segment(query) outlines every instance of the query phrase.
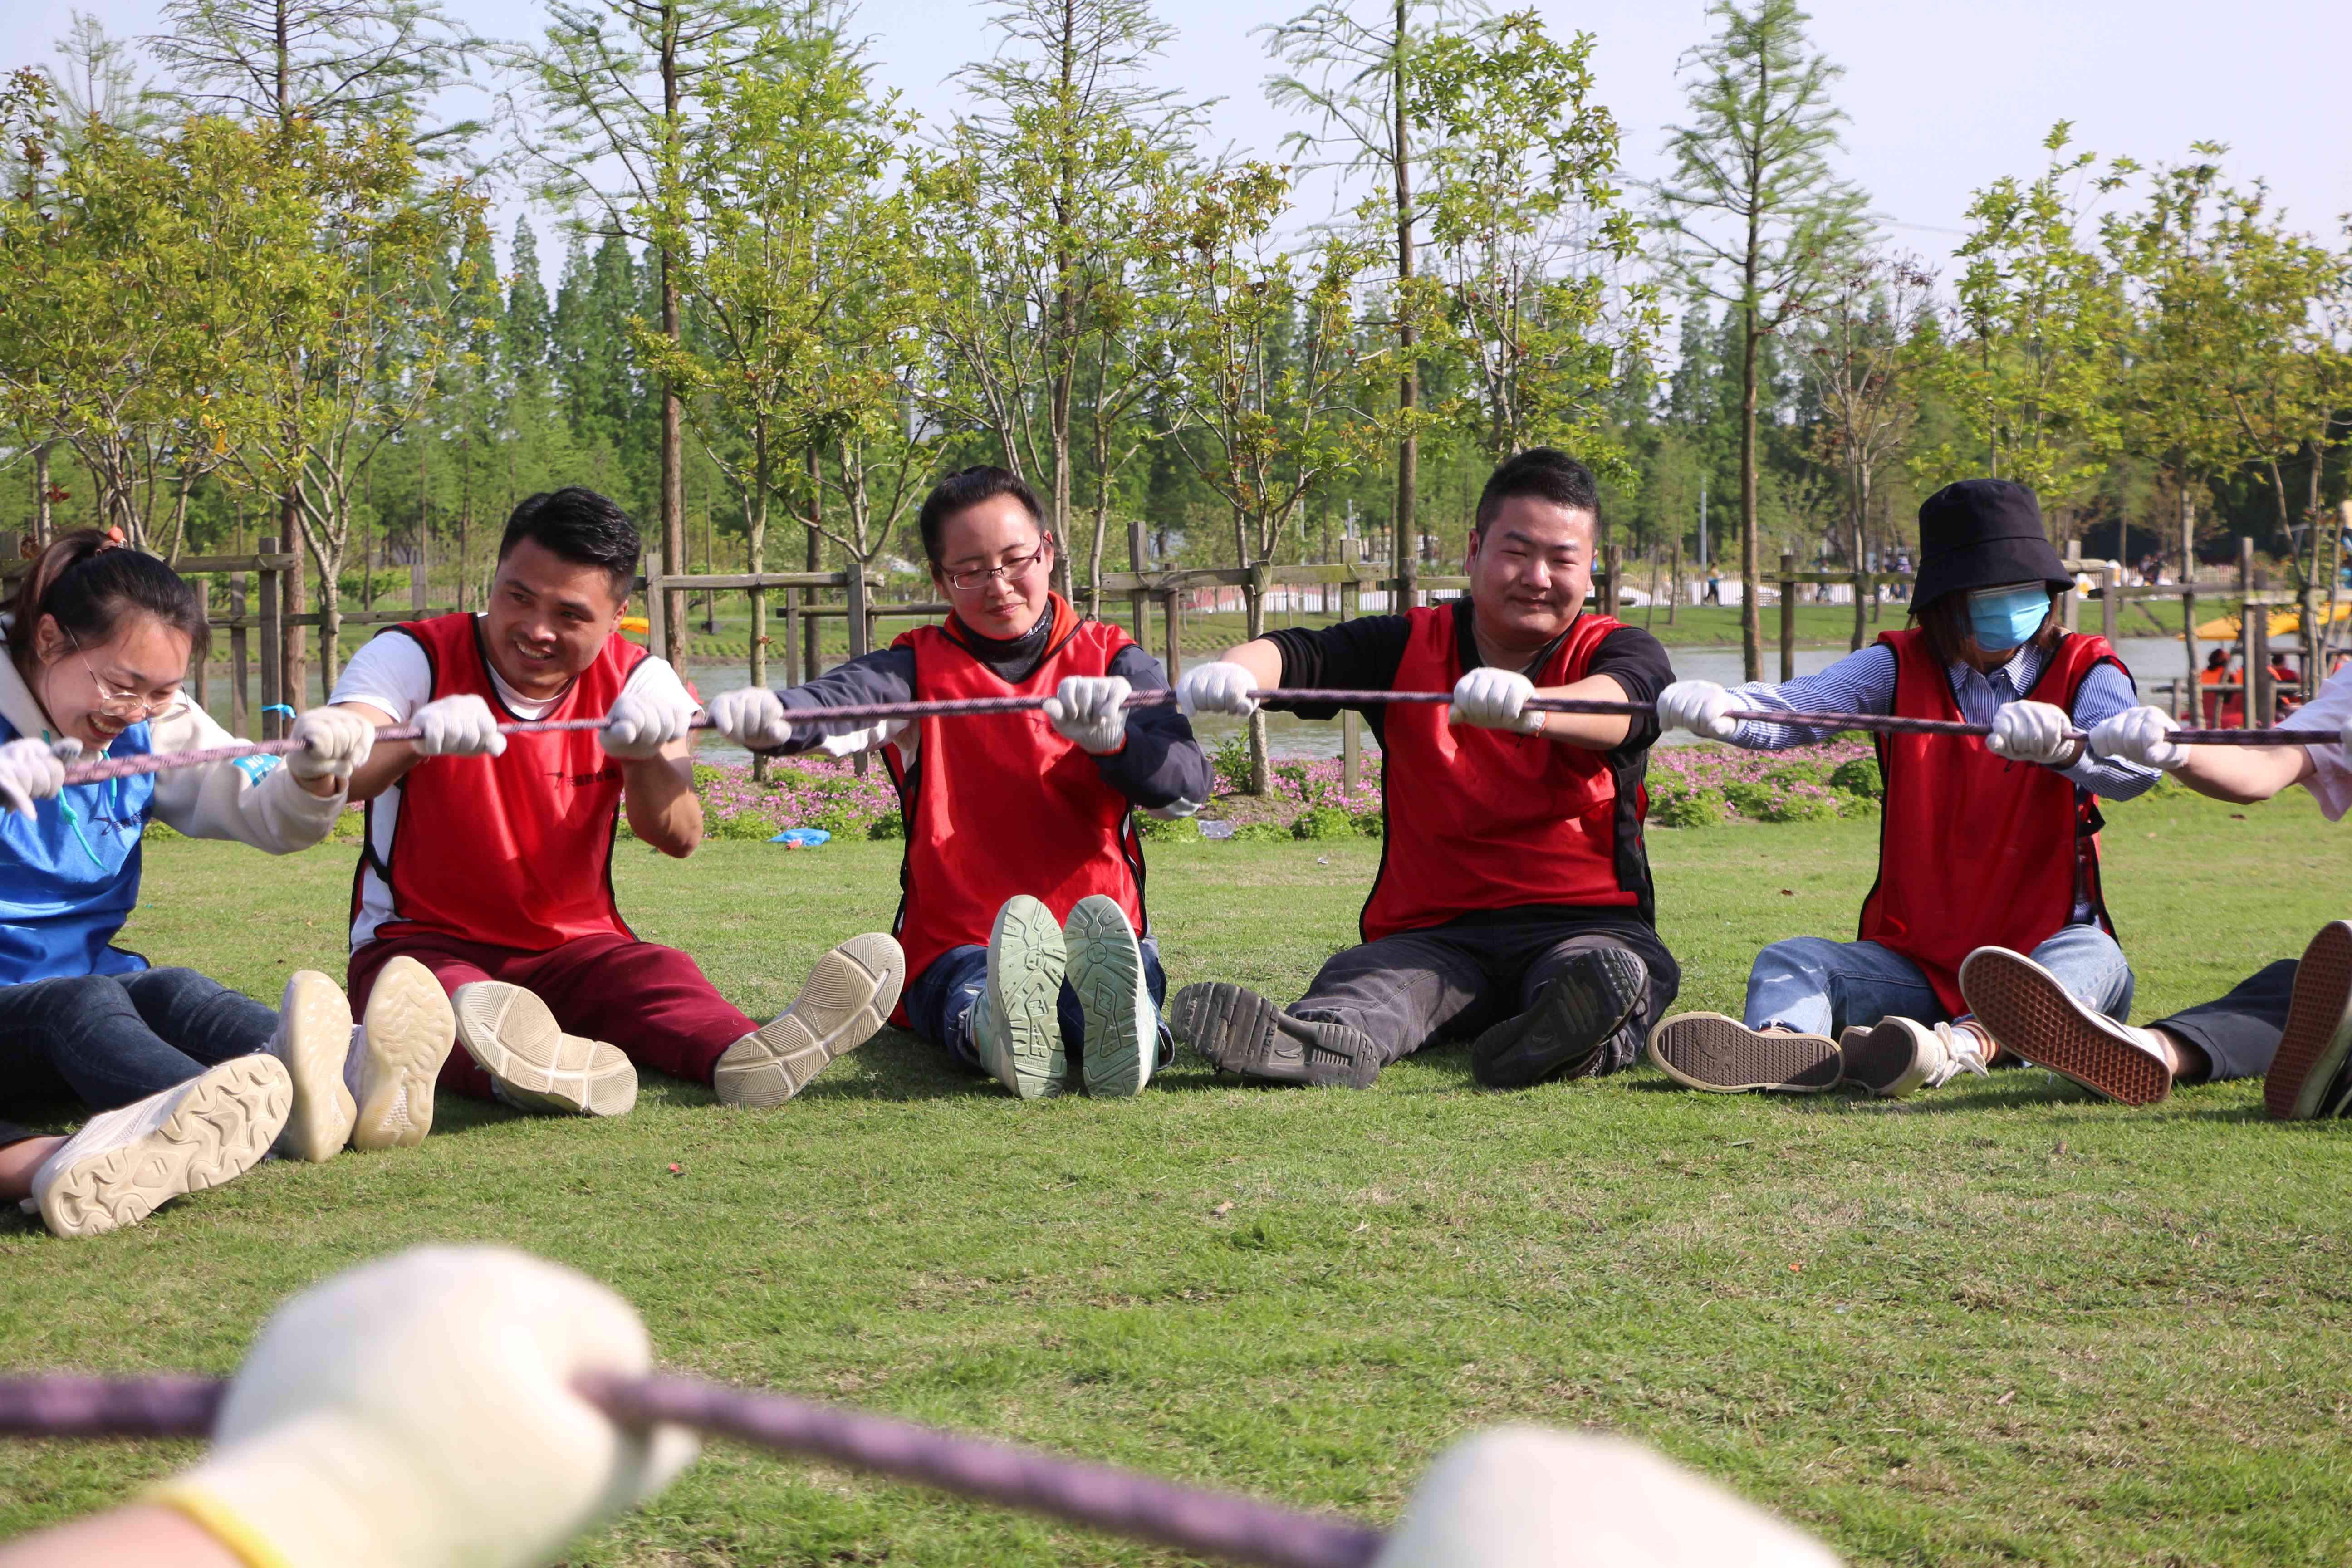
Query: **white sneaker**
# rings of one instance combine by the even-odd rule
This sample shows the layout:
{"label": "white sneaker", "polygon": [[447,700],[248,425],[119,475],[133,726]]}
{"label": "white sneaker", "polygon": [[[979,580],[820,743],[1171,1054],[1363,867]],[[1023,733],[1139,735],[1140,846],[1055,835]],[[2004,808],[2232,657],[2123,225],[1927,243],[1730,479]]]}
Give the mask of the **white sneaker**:
{"label": "white sneaker", "polygon": [[2135,1107],[2166,1099],[2173,1086],[2169,1059],[2152,1034],[2110,1018],[2077,1002],[2051,972],[2027,956],[1995,946],[1972,951],[1959,969],[1959,984],[1969,1006],[2001,1046],[2028,1062],[2061,1075],[2106,1099]]}
{"label": "white sneaker", "polygon": [[1098,1097],[1126,1097],[1139,1093],[1150,1081],[1158,1051],[1158,1025],[1138,940],[1116,900],[1095,894],[1078,901],[1064,927],[1067,982],[1078,997],[1085,1024],[1080,1070],[1088,1094]]}
{"label": "white sneaker", "polygon": [[720,1104],[770,1108],[792,1098],[835,1058],[866,1042],[880,1030],[895,1007],[904,980],[905,956],[896,939],[886,933],[868,933],[850,939],[820,957],[789,1007],[763,1027],[731,1045],[715,1066],[713,1086]]}
{"label": "white sneaker", "polygon": [[971,1016],[973,1047],[984,1067],[1006,1088],[1024,1100],[1059,1096],[1066,1088],[1067,1062],[1058,1020],[1058,996],[1068,961],[1061,927],[1045,905],[1029,895],[1015,895],[1002,906],[992,929],[984,985]]}
{"label": "white sneaker", "polygon": [[455,1038],[455,1022],[449,1000],[431,970],[405,955],[391,959],[377,974],[365,1008],[352,1068],[359,1107],[351,1141],[355,1148],[368,1151],[415,1146],[429,1133],[433,1119],[435,1085]]}
{"label": "white sneaker", "polygon": [[1889,1016],[1874,1026],[1847,1028],[1839,1037],[1844,1082],[1859,1084],[1884,1098],[1905,1098],[1924,1089],[1940,1088],[1963,1072],[1988,1077],[1983,1041],[1974,1031],[1944,1022],[1931,1026],[1914,1019]]}
{"label": "white sneaker", "polygon": [[350,1139],[357,1116],[356,1100],[345,1080],[345,1063],[352,1041],[352,1021],[345,993],[325,973],[306,970],[294,973],[283,992],[278,1029],[268,1047],[268,1053],[286,1066],[292,1086],[292,1109],[275,1151],[283,1158],[321,1163],[340,1152]]}
{"label": "white sneaker", "polygon": [[286,1066],[272,1055],[257,1053],[216,1065],[188,1082],[92,1118],[35,1172],[32,1197],[49,1230],[61,1237],[89,1237],[138,1223],[161,1205],[175,1197],[226,1183],[261,1161],[288,1121],[295,1092]]}
{"label": "white sneaker", "polygon": [[545,1003],[526,988],[502,982],[478,982],[460,986],[455,995],[458,1037],[469,1054],[495,1081],[500,1101],[516,1109],[568,1115],[620,1116],[633,1109],[639,1088],[635,1065],[616,1046],[564,1033]]}

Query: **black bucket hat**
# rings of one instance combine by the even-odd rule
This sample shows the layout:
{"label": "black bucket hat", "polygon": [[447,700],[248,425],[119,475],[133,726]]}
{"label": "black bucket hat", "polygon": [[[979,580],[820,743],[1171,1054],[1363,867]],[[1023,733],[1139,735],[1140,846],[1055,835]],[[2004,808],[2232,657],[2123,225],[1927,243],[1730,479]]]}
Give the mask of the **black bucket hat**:
{"label": "black bucket hat", "polygon": [[2074,580],[2046,537],[2036,495],[2029,487],[2008,479],[1977,479],[1950,483],[1927,499],[1918,512],[1921,555],[1913,595],[1914,604],[1924,605],[1948,594],[2038,580],[2058,586],[2071,586]]}

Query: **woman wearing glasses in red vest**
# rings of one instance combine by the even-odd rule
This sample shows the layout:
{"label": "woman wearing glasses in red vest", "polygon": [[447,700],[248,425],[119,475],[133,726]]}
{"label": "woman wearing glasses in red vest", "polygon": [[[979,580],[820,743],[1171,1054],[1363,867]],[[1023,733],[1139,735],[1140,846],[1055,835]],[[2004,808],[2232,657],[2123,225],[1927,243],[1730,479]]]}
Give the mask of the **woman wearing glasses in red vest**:
{"label": "woman wearing glasses in red vest", "polygon": [[2162,1065],[2151,1059],[2043,1051],[1993,1035],[1973,1016],[1973,987],[2001,983],[2000,961],[1976,961],[1996,948],[2095,1011],[2120,1019],[2128,1015],[2134,979],[2102,900],[2095,796],[2128,800],[2154,784],[2153,769],[2090,753],[2085,733],[2137,703],[2130,675],[2103,638],[2064,631],[2056,606],[2073,581],[2045,536],[2036,497],[2023,485],[1988,478],[1948,485],[1923,503],[1913,624],[1812,676],[1773,686],[1677,682],[1659,697],[1661,722],[1748,749],[1778,750],[1826,737],[1817,729],[1727,717],[1735,710],[1887,714],[1990,725],[1990,737],[1886,733],[1876,738],[1885,794],[1879,878],[1864,901],[1855,942],[1798,936],[1765,948],[1751,968],[1743,1020],[1699,1012],[1667,1019],[1651,1034],[1652,1059],[1680,1082],[1698,1089],[1820,1091],[1845,1084],[1895,1097],[1982,1071],[2002,1048],[2133,1104],[2159,1092]]}
{"label": "woman wearing glasses in red vest", "polygon": [[[883,745],[907,823],[904,894],[895,927],[908,976],[898,1021],[1026,1100],[1080,1088],[1100,1096],[1132,1095],[1172,1056],[1173,1041],[1160,1020],[1166,983],[1144,908],[1144,864],[1133,815],[1187,816],[1207,798],[1212,773],[1184,716],[1172,705],[1126,709],[1130,692],[1167,689],[1162,666],[1114,626],[1081,617],[1049,586],[1055,546],[1031,488],[1006,469],[981,465],[948,477],[926,499],[918,518],[935,586],[953,606],[951,616],[782,693],[746,688],[710,704],[713,724],[750,750],[845,753]],[[827,706],[1025,695],[1047,698],[1044,710],[865,727],[820,718]]]}

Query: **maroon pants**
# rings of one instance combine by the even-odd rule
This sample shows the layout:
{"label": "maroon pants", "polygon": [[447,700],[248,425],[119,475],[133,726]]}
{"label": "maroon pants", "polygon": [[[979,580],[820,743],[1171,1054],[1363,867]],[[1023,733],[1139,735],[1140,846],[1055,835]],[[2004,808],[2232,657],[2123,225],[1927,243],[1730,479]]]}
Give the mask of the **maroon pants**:
{"label": "maroon pants", "polygon": [[[709,1086],[717,1061],[730,1046],[760,1026],[720,996],[688,954],[614,933],[582,937],[545,952],[527,952],[472,942],[439,933],[426,932],[372,941],[351,956],[347,989],[354,1017],[362,1016],[374,979],[392,957],[407,956],[425,965],[452,995],[460,985],[491,979],[521,986],[543,1000],[565,1032],[606,1041],[621,1048],[637,1066]],[[453,1049],[438,1079],[438,1089],[478,1099],[491,1099],[491,1080],[462,1047]]]}

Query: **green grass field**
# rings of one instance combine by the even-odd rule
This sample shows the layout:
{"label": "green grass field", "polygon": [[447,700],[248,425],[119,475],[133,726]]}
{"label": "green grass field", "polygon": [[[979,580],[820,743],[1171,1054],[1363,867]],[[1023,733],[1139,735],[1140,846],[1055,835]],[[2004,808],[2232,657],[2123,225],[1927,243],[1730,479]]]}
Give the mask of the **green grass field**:
{"label": "green grass field", "polygon": [[[555,1257],[610,1282],[643,1310],[667,1366],[801,1392],[1296,1503],[1391,1518],[1429,1456],[1465,1429],[1508,1419],[1601,1426],[1641,1436],[1817,1531],[1857,1563],[2340,1564],[2352,1540],[2352,1126],[2265,1123],[2255,1085],[2198,1087],[2143,1112],[2098,1104],[2038,1072],[2008,1072],[1905,1103],[1717,1098],[1673,1091],[1654,1070],[1507,1096],[1475,1090],[1458,1046],[1402,1064],[1371,1092],[1246,1090],[1185,1062],[1138,1101],[1022,1104],[944,1070],[911,1038],[887,1033],[774,1113],[722,1112],[703,1090],[651,1079],[634,1116],[606,1124],[530,1119],[449,1101],[421,1151],[270,1166],[113,1237],[75,1243],[0,1221],[0,1364],[226,1371],[272,1302],[352,1262],[425,1239],[498,1239]],[[2109,879],[2147,1017],[2213,994],[2343,911],[2347,851],[2302,796],[2243,812],[2175,796],[2112,812]],[[578,1562],[628,1564],[1163,1563],[1170,1555],[801,1463],[720,1448],[656,1503],[582,1548]],[[697,952],[723,989],[756,1014],[781,1007],[824,945],[891,917],[897,847],[713,844],[682,865],[626,847],[617,881],[641,931]],[[1656,833],[1664,932],[1687,966],[1683,1005],[1736,1011],[1753,950],[1787,933],[1848,934],[1876,847],[1872,822]],[[1175,982],[1225,975],[1290,994],[1352,930],[1377,844],[1158,847],[1150,892]],[[347,848],[272,862],[230,846],[159,846],[130,942],[272,996],[289,965],[340,970]],[[188,1447],[37,1444],[0,1450],[0,1534],[100,1506],[188,1458]]]}

